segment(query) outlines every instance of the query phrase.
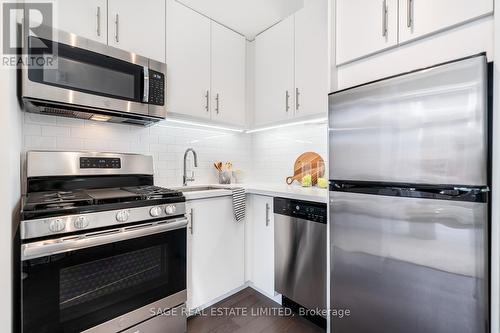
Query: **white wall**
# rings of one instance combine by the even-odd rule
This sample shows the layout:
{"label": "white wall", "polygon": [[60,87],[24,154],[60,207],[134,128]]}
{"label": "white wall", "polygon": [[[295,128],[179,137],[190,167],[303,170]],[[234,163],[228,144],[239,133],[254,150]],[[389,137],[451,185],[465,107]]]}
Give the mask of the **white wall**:
{"label": "white wall", "polygon": [[295,160],[300,154],[310,151],[314,151],[321,155],[327,164],[327,124],[304,124],[299,125],[254,133],[252,135],[252,157],[253,163],[252,168],[251,181],[258,183],[285,183],[286,177],[293,176],[293,168]]}
{"label": "white wall", "polygon": [[[214,161],[231,161],[235,168],[248,170],[250,165],[251,138],[244,134],[208,129],[181,127],[177,125],[165,122],[149,127],[143,127],[87,121],[75,119],[24,113],[24,150],[65,150],[137,153],[152,155],[154,159],[155,169],[155,184],[161,186],[182,186],[182,172],[184,151],[191,146],[197,151],[199,164],[195,171],[196,184],[217,182],[217,174],[213,165]],[[189,161],[188,168],[193,162]]]}
{"label": "white wall", "polygon": [[[14,68],[0,66],[0,150],[2,154],[0,161],[0,221],[1,225],[0,240],[0,289],[2,293],[0,300],[0,332],[13,332],[13,322],[12,318],[13,312],[12,306],[13,286],[13,261],[12,246],[19,219],[20,205],[20,152],[22,148],[21,126],[21,113],[17,102],[16,87],[16,73]],[[0,25],[0,37],[2,33],[3,25]],[[0,9],[0,18],[2,16]]]}

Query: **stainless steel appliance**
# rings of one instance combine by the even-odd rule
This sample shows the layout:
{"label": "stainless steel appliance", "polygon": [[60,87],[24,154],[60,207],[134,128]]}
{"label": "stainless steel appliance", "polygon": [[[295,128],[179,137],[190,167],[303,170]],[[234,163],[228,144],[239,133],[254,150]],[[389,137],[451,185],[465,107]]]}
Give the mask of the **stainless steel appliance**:
{"label": "stainless steel appliance", "polygon": [[284,305],[288,299],[307,309],[315,311],[315,315],[326,316],[326,278],[327,272],[326,268],[327,262],[326,256],[327,250],[327,204],[280,198],[274,198],[274,207],[275,277],[275,290],[284,296]]}
{"label": "stainless steel appliance", "polygon": [[487,63],[483,54],[333,93],[329,97],[330,203],[331,309],[349,309],[351,314],[343,317],[332,316],[332,333],[378,332],[432,333],[479,333],[488,331],[489,312],[488,297],[488,232],[489,228],[488,191],[488,96]]}
{"label": "stainless steel appliance", "polygon": [[25,110],[36,113],[137,125],[146,125],[166,118],[165,97],[166,86],[165,86],[166,64],[153,60],[65,32],[49,29],[44,29],[48,36],[27,34],[24,44],[23,51],[29,58],[40,59],[40,61],[31,61],[21,70],[21,95]]}
{"label": "stainless steel appliance", "polygon": [[21,247],[22,333],[86,332],[90,333],[137,332],[186,332],[186,317],[183,309],[186,299],[186,234],[185,199],[181,192],[153,186],[153,162],[150,156],[102,153],[31,151],[27,153],[26,183],[27,193],[23,200],[21,228]]}

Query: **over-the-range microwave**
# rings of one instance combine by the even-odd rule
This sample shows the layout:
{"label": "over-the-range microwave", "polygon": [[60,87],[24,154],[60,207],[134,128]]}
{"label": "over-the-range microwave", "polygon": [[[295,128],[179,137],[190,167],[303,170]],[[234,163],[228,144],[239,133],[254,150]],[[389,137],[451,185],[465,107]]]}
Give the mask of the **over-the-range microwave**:
{"label": "over-the-range microwave", "polygon": [[35,61],[26,61],[26,65],[21,67],[21,95],[24,109],[29,112],[84,119],[139,125],[147,125],[166,118],[165,95],[166,64],[66,32],[48,29],[47,33],[50,37],[46,38],[29,34],[24,37],[23,54],[28,59],[35,59]]}

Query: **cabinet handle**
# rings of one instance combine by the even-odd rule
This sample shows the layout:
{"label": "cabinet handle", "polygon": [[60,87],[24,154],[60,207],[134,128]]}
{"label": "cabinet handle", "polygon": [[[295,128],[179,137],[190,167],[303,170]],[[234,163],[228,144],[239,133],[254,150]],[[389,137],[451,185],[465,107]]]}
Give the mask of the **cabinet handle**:
{"label": "cabinet handle", "polygon": [[296,110],[298,111],[300,106],[299,99],[300,93],[298,88],[297,87],[295,92],[296,94],[295,98],[296,96]]}
{"label": "cabinet handle", "polygon": [[270,207],[269,203],[266,203],[266,226],[269,226],[270,221],[269,214],[270,211]]}
{"label": "cabinet handle", "polygon": [[193,234],[194,217],[194,209],[190,209],[190,224],[189,228],[190,230],[190,234]]}
{"label": "cabinet handle", "polygon": [[218,115],[219,113],[219,102],[220,100],[219,95],[217,92],[215,100],[216,102],[216,106],[215,110]]}
{"label": "cabinet handle", "polygon": [[119,42],[119,16],[117,13],[115,16],[115,41],[118,42]]}
{"label": "cabinet handle", "polygon": [[101,17],[100,10],[100,6],[97,6],[96,15],[96,33],[99,38],[101,36],[101,32],[100,17]]}
{"label": "cabinet handle", "polygon": [[384,0],[382,3],[382,35],[383,37],[387,37],[388,29],[388,24],[387,26],[388,20],[388,15],[387,0]]}
{"label": "cabinet handle", "polygon": [[209,90],[207,90],[205,96],[206,103],[205,106],[206,112],[209,112]]}
{"label": "cabinet handle", "polygon": [[288,112],[290,108],[289,103],[289,101],[290,95],[288,90],[286,90],[286,95],[285,93],[286,98],[285,100],[286,104],[285,102],[286,106],[286,112]]}
{"label": "cabinet handle", "polygon": [[413,24],[413,0],[407,0],[407,26],[408,28],[412,28]]}

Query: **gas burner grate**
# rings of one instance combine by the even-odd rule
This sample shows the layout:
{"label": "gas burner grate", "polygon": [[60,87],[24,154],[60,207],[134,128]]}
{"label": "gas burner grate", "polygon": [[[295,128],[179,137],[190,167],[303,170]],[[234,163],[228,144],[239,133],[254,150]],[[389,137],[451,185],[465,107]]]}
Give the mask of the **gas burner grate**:
{"label": "gas burner grate", "polygon": [[140,195],[145,199],[156,199],[172,197],[177,197],[182,196],[182,192],[175,190],[170,189],[156,186],[140,186],[136,187],[126,187],[122,189]]}
{"label": "gas burner grate", "polygon": [[32,193],[27,197],[24,209],[26,211],[32,211],[50,209],[62,209],[83,206],[89,205],[93,203],[93,199],[82,191],[56,191],[52,192],[46,192]]}

